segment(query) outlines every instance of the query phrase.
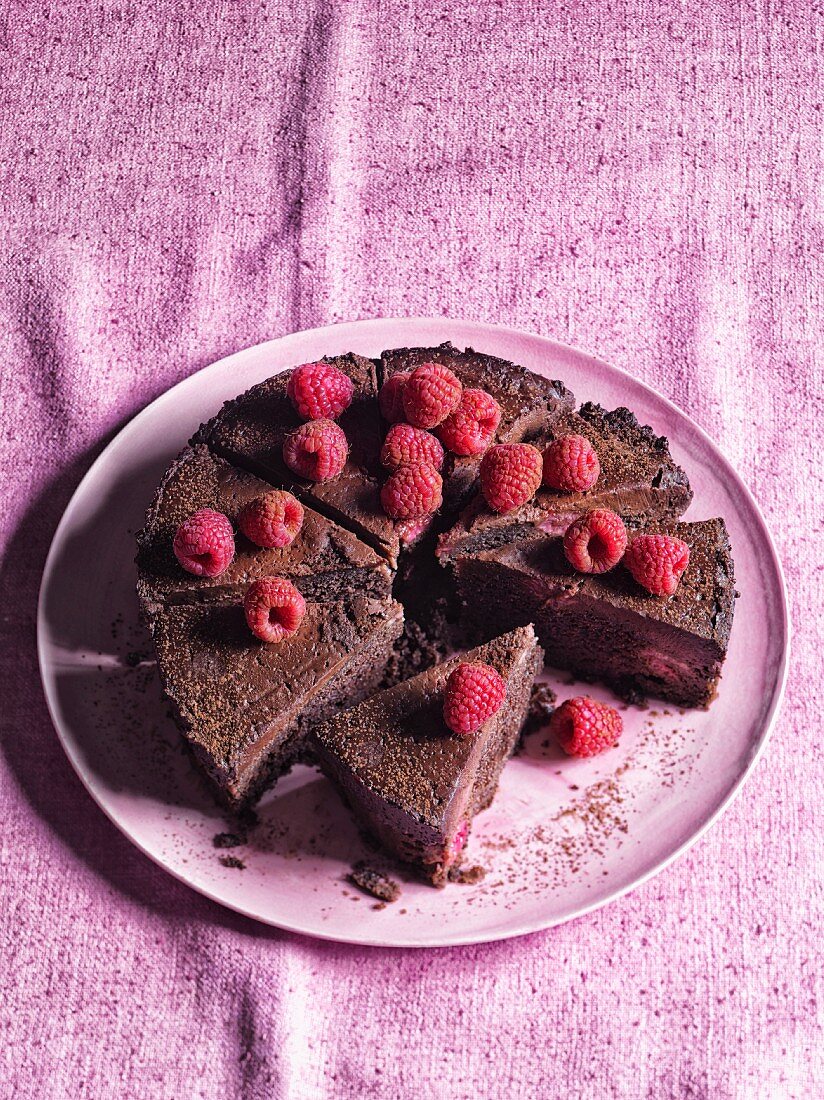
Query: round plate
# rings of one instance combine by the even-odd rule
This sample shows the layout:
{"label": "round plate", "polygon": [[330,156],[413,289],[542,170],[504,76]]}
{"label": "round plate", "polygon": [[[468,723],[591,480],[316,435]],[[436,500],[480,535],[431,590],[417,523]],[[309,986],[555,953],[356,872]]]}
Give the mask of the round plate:
{"label": "round plate", "polygon": [[[664,398],[622,372],[569,347],[510,329],[437,319],[361,321],[295,334],[234,354],[178,384],[137,416],[102,453],[78,488],[56,532],[42,582],[38,626],[41,673],[50,711],[65,751],[87,789],[112,821],[149,857],[203,894],[262,922],[320,937],[361,944],[431,946],[491,941],[549,927],[603,904],[644,881],[686,849],[732,800],[763,746],[782,696],[787,664],[788,616],[782,575],[771,538],[750,493],[704,432]],[[298,767],[260,802],[258,825],[239,848],[218,849],[212,838],[231,827],[194,770],[163,699],[135,597],[134,536],[165,467],[201,422],[214,414],[225,399],[293,364],[351,350],[372,357],[389,347],[434,345],[448,339],[513,361],[567,383],[579,401],[593,399],[610,408],[625,404],[670,440],[674,458],[687,469],[696,496],[688,518],[725,517],[730,530],[740,598],[719,697],[708,712],[680,712],[666,705],[625,709],[625,733],[618,748],[589,761],[566,758],[538,732],[527,740],[525,752],[507,764],[495,804],[476,820],[466,860],[487,870],[483,882],[439,890],[402,878],[400,900],[383,908],[348,883],[345,877],[356,859],[371,858],[331,786],[313,769]],[[562,698],[575,693],[568,676],[546,675]]]}

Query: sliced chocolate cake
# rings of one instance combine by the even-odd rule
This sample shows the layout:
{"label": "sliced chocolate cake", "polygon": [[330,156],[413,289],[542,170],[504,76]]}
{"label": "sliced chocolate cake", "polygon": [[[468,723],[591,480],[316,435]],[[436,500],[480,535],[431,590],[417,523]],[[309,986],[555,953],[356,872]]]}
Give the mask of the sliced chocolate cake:
{"label": "sliced chocolate cake", "polygon": [[304,755],[307,728],[371,693],[380,681],[393,645],[403,626],[403,609],[394,601],[352,596],[347,599],[322,603],[307,602],[305,617],[295,634],[274,645],[260,642],[250,633],[241,604],[196,604],[158,608],[148,617],[164,689],[175,709],[177,721],[197,759],[224,801],[234,807],[252,802],[278,776]]}
{"label": "sliced chocolate cake", "polygon": [[[463,352],[447,342],[433,348],[403,348],[382,352],[380,364],[380,382],[399,372],[410,371],[425,363],[438,363],[446,366],[456,374],[465,388],[480,389],[494,397],[501,409],[501,419],[496,435],[496,442],[519,442],[546,430],[560,410],[574,408],[574,396],[561,381],[547,379],[513,363],[466,348]],[[465,503],[476,484],[481,456],[461,456],[447,454],[444,470],[444,511],[455,511]]]}
{"label": "sliced chocolate cake", "polygon": [[[335,783],[360,823],[390,852],[415,867],[436,886],[444,885],[450,868],[459,863],[473,817],[492,803],[503,766],[512,753],[527,713],[532,685],[544,659],[532,627],[524,627],[450,660],[378,694],[367,701],[313,729],[309,740],[323,770]],[[492,665],[506,682],[506,698],[501,708],[474,733],[463,737],[448,730],[443,715],[445,685],[452,671],[463,661]]]}
{"label": "sliced chocolate cake", "polygon": [[650,524],[644,532],[668,534],[686,542],[690,549],[689,564],[672,598],[651,595],[638,585],[622,564],[600,576],[575,572],[565,559],[560,539],[548,537],[517,541],[496,549],[454,558],[454,569],[463,607],[463,622],[471,638],[484,638],[528,621],[534,623],[548,664],[586,678],[604,681],[630,700],[649,695],[688,707],[706,707],[714,698],[731,630],[734,608],[734,572],[726,526],[721,518],[691,523]]}
{"label": "sliced chocolate cake", "polygon": [[222,513],[236,526],[237,517],[246,504],[270,491],[273,486],[213,455],[203,444],[185,449],[166,471],[137,539],[138,595],[145,605],[164,603],[238,601],[250,583],[266,574],[288,577],[309,600],[335,599],[356,591],[364,595],[389,596],[392,576],[385,560],[350,532],[305,504],[302,525],[293,543],[282,549],[260,549],[238,531],[235,537],[235,556],[225,572],[216,577],[196,576],[182,569],[171,548],[176,529],[190,514],[207,507]]}
{"label": "sliced chocolate cake", "polygon": [[586,403],[579,411],[565,410],[555,417],[549,427],[532,440],[539,448],[566,434],[578,434],[588,439],[596,452],[600,465],[600,474],[594,487],[585,493],[562,492],[542,487],[530,502],[506,514],[496,514],[487,504],[478,490],[452,528],[441,536],[437,552],[442,561],[447,561],[457,554],[492,549],[520,538],[533,538],[538,534],[561,535],[578,515],[593,508],[608,508],[623,516],[628,523],[637,527],[652,520],[677,519],[690,505],[692,494],[687,475],[671,458],[667,438],[657,436],[650,428],[640,425],[635,415],[624,407],[608,412],[596,404]]}
{"label": "sliced chocolate cake", "polygon": [[287,394],[289,371],[271,377],[224,405],[216,417],[201,427],[191,442],[206,444],[215,454],[281,487],[289,488],[301,499],[334,520],[346,526],[385,557],[394,568],[402,546],[419,538],[432,521],[401,524],[387,518],[380,504],[380,487],[384,472],[379,465],[382,431],[377,402],[377,383],[375,363],[360,356],[352,354],[326,359],[354,381],[353,400],[337,421],[347,437],[349,457],[341,473],[330,481],[315,482],[300,478],[287,467],[283,459],[283,439],[302,423]]}

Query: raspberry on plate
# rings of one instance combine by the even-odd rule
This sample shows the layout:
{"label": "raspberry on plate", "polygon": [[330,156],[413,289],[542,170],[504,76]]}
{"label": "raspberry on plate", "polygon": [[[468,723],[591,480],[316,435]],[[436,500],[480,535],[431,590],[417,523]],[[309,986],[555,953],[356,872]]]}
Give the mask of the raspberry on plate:
{"label": "raspberry on plate", "polygon": [[450,675],[445,686],[443,714],[445,722],[449,729],[460,735],[465,736],[475,732],[501,708],[506,695],[506,683],[496,669],[487,664],[462,662]]}
{"label": "raspberry on plate", "polygon": [[499,404],[491,395],[480,389],[464,389],[458,407],[437,427],[437,434],[446,448],[457,455],[466,456],[483,453],[492,441],[501,419],[501,410]]}
{"label": "raspberry on plate", "polygon": [[544,451],[543,462],[543,483],[553,489],[573,493],[585,492],[594,486],[600,474],[600,464],[597,453],[588,439],[580,434],[568,434],[552,441]]}
{"label": "raspberry on plate", "polygon": [[173,551],[178,561],[187,572],[200,576],[217,577],[227,569],[234,557],[235,547],[232,525],[226,515],[205,507],[193,513],[178,527],[173,540]]}
{"label": "raspberry on plate", "polygon": [[244,507],[238,517],[238,527],[247,538],[261,548],[284,548],[291,544],[300,530],[304,517],[304,510],[300,503],[291,493],[280,490],[273,490],[256,498]]}
{"label": "raspberry on plate", "polygon": [[582,515],[569,526],[563,538],[564,554],[571,565],[579,572],[593,574],[603,573],[613,568],[621,560],[627,545],[627,533],[621,517],[607,509],[596,509]]}
{"label": "raspberry on plate", "polygon": [[354,387],[353,380],[333,364],[322,362],[314,362],[295,367],[287,383],[287,393],[299,416],[306,420],[329,419],[336,419],[351,403]]}
{"label": "raspberry on plate", "polygon": [[383,445],[380,456],[381,464],[390,470],[394,470],[408,463],[426,462],[440,470],[443,464],[444,452],[440,442],[432,434],[404,423],[396,423],[390,428]]}
{"label": "raspberry on plate", "polygon": [[653,594],[659,596],[671,596],[675,593],[681,578],[689,563],[690,551],[688,544],[681,539],[661,534],[642,534],[632,540],[624,558],[624,563],[636,582]]}
{"label": "raspberry on plate", "polygon": [[380,496],[383,509],[387,516],[394,519],[412,519],[431,514],[438,510],[442,502],[442,478],[434,466],[425,462],[403,465],[392,473],[382,488]]}
{"label": "raspberry on plate", "polygon": [[379,392],[378,397],[379,406],[381,414],[386,421],[391,424],[402,422],[405,418],[403,399],[403,392],[406,383],[411,376],[412,371],[403,371],[393,375],[384,383]]}
{"label": "raspberry on plate", "polygon": [[462,384],[456,375],[448,368],[440,364],[428,363],[416,368],[403,386],[403,406],[407,421],[414,426],[423,429],[431,429],[445,420],[458,406],[462,391]]}
{"label": "raspberry on plate", "polygon": [[549,723],[549,731],[556,736],[563,750],[569,755],[580,757],[591,757],[615,745],[623,730],[623,719],[615,708],[586,696],[581,696],[567,700],[554,711]]}
{"label": "raspberry on plate", "polygon": [[281,577],[263,577],[256,581],[248,588],[243,601],[247,624],[254,635],[264,642],[279,642],[296,632],[305,614],[306,607],[304,597],[290,581]]}
{"label": "raspberry on plate", "polygon": [[337,476],[345,466],[348,455],[348,445],[344,431],[332,420],[321,419],[306,422],[286,436],[283,445],[283,459],[288,468],[303,478],[316,482],[327,481]]}
{"label": "raspberry on plate", "polygon": [[480,482],[483,495],[490,507],[498,513],[506,513],[527,502],[540,487],[543,471],[543,459],[539,450],[527,443],[494,445],[486,453],[480,465]]}

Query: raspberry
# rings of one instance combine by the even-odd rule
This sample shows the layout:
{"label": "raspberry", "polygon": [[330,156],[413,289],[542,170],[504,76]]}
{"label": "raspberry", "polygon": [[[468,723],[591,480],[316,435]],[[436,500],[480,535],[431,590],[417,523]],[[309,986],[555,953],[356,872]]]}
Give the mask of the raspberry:
{"label": "raspberry", "polygon": [[623,722],[620,713],[612,707],[584,695],[567,700],[552,713],[548,728],[557,738],[564,751],[570,755],[580,757],[591,757],[615,745],[623,729]]}
{"label": "raspberry", "polygon": [[410,424],[419,428],[428,429],[435,427],[447,418],[458,406],[462,391],[462,384],[455,374],[444,365],[429,363],[417,367],[403,386],[403,405],[406,418]]}
{"label": "raspberry", "polygon": [[238,525],[243,534],[260,548],[285,548],[293,542],[303,523],[304,513],[303,507],[291,493],[279,490],[274,490],[258,497],[245,506],[238,516]]}
{"label": "raspberry", "polygon": [[335,419],[350,405],[353,396],[354,384],[348,376],[332,364],[324,362],[316,362],[295,367],[287,383],[287,393],[297,412],[304,420]]}
{"label": "raspberry", "polygon": [[411,519],[434,513],[442,504],[442,478],[436,469],[429,463],[422,462],[402,466],[391,474],[381,490],[381,503],[386,515],[394,519]]}
{"label": "raspberry", "polygon": [[279,642],[295,633],[304,617],[306,609],[305,599],[295,586],[285,578],[268,576],[261,578],[250,585],[245,595],[243,603],[247,624],[254,635],[264,642]]}
{"label": "raspberry", "polygon": [[653,594],[659,596],[672,596],[675,592],[682,576],[688,565],[690,554],[689,546],[682,540],[669,536],[656,534],[638,536],[632,540],[624,558],[624,563],[636,582]]}
{"label": "raspberry", "polygon": [[448,450],[456,454],[465,456],[483,453],[491,442],[500,422],[501,412],[498,402],[483,390],[475,389],[464,389],[457,409],[444,420],[437,430],[439,437]]}
{"label": "raspberry", "polygon": [[442,446],[434,436],[422,430],[403,423],[396,423],[389,430],[381,451],[380,460],[383,466],[392,470],[409,463],[427,462],[439,471],[443,465],[444,453]]}
{"label": "raspberry", "polygon": [[232,526],[225,514],[205,508],[191,514],[178,528],[173,539],[173,551],[181,566],[188,572],[199,576],[216,577],[227,569],[235,554],[235,546]]}
{"label": "raspberry", "polygon": [[568,492],[584,492],[592,488],[600,475],[600,463],[596,452],[587,438],[576,434],[568,434],[552,441],[544,451],[543,462],[543,483],[553,489]]}
{"label": "raspberry", "polygon": [[488,664],[462,662],[450,675],[446,683],[443,712],[446,725],[455,733],[464,736],[475,732],[500,709],[506,696],[506,684],[498,672]]}
{"label": "raspberry", "polygon": [[406,383],[411,376],[411,370],[394,374],[384,383],[379,392],[378,398],[380,411],[385,420],[391,424],[403,421],[405,417],[403,402],[403,392]]}
{"label": "raspberry", "polygon": [[617,514],[607,509],[595,509],[582,515],[569,526],[563,537],[564,554],[573,568],[582,573],[598,574],[611,570],[621,559],[627,546],[627,534],[622,520]]}
{"label": "raspberry", "polygon": [[336,477],[347,463],[348,445],[344,431],[332,420],[321,419],[307,422],[285,437],[283,448],[283,459],[288,468],[300,476],[312,481],[325,481]]}
{"label": "raspberry", "polygon": [[505,513],[525,503],[534,495],[541,483],[543,466],[541,453],[530,444],[497,444],[487,451],[480,465],[480,482],[483,495],[492,509],[499,513]]}

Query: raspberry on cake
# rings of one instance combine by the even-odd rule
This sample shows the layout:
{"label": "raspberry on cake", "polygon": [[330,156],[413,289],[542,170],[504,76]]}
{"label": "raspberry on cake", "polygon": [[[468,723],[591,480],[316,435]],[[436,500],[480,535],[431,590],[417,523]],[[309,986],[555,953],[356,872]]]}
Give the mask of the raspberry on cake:
{"label": "raspberry on cake", "polygon": [[328,362],[315,362],[296,367],[292,372],[287,385],[287,393],[298,414],[305,420],[336,419],[351,403],[354,390],[354,384],[351,378],[333,364]]}
{"label": "raspberry on cake", "polygon": [[586,696],[581,696],[567,700],[555,709],[550,719],[549,729],[567,754],[584,758],[594,756],[616,744],[623,730],[623,719],[615,708]]}
{"label": "raspberry on cake", "polygon": [[497,401],[483,390],[470,388],[463,390],[458,407],[437,427],[437,434],[446,448],[455,455],[468,456],[483,453],[492,441],[498,428],[501,418],[501,408]]}
{"label": "raspberry on cake", "polygon": [[606,509],[596,509],[586,513],[570,525],[563,537],[563,550],[568,561],[578,572],[592,574],[603,573],[613,568],[621,559],[627,546],[627,533],[623,522],[618,514]]}
{"label": "raspberry on cake", "polygon": [[597,453],[589,440],[584,436],[577,434],[567,434],[552,441],[545,449],[543,460],[543,483],[550,488],[570,493],[579,493],[586,492],[594,486],[600,474],[600,464]]}
{"label": "raspberry on cake", "polygon": [[283,459],[290,470],[302,477],[314,482],[321,482],[333,479],[342,471],[346,463],[348,452],[348,444],[343,430],[331,419],[321,419],[307,422],[286,436],[283,446]]}
{"label": "raspberry on cake", "polygon": [[394,470],[405,464],[426,462],[440,471],[444,461],[444,452],[440,442],[432,434],[404,423],[395,423],[388,432],[381,451],[381,464],[389,470]]}
{"label": "raspberry on cake", "polygon": [[304,508],[291,493],[281,490],[272,490],[248,503],[238,515],[238,525],[243,534],[259,547],[273,549],[282,548],[291,545],[301,528],[304,518]]}
{"label": "raspberry on cake", "polygon": [[434,466],[425,462],[403,465],[391,474],[381,490],[381,503],[386,515],[398,520],[419,518],[436,512],[442,503],[442,478]]}
{"label": "raspberry on cake", "polygon": [[447,681],[444,694],[444,719],[448,728],[456,734],[464,736],[475,732],[501,708],[506,695],[506,684],[496,669],[487,664],[462,662],[450,675]]}
{"label": "raspberry on cake", "polygon": [[455,374],[448,368],[438,363],[427,363],[416,368],[403,386],[403,405],[406,418],[411,425],[424,429],[430,429],[435,427],[447,418],[458,406],[462,391],[462,384]]}
{"label": "raspberry on cake", "polygon": [[254,582],[248,589],[243,602],[246,619],[252,633],[263,642],[278,643],[296,632],[306,613],[306,604],[302,595],[292,583],[284,578],[264,577]]}
{"label": "raspberry on cake", "polygon": [[194,575],[212,577],[220,576],[230,565],[235,553],[234,535],[231,523],[225,515],[212,509],[203,508],[190,515],[178,528],[173,539],[173,549],[175,556],[185,570]]}
{"label": "raspberry on cake", "polygon": [[388,423],[393,424],[403,421],[405,417],[403,398],[404,387],[411,376],[412,371],[401,371],[391,377],[384,383],[379,392],[378,397],[379,406],[381,414]]}
{"label": "raspberry on cake", "polygon": [[527,443],[495,445],[487,451],[480,465],[480,483],[484,498],[492,509],[499,513],[505,513],[527,502],[540,486],[543,472],[543,460],[540,451]]}
{"label": "raspberry on cake", "polygon": [[662,534],[642,534],[633,539],[624,557],[624,564],[638,584],[654,595],[671,597],[676,591],[689,562],[690,554],[689,547],[683,540]]}

